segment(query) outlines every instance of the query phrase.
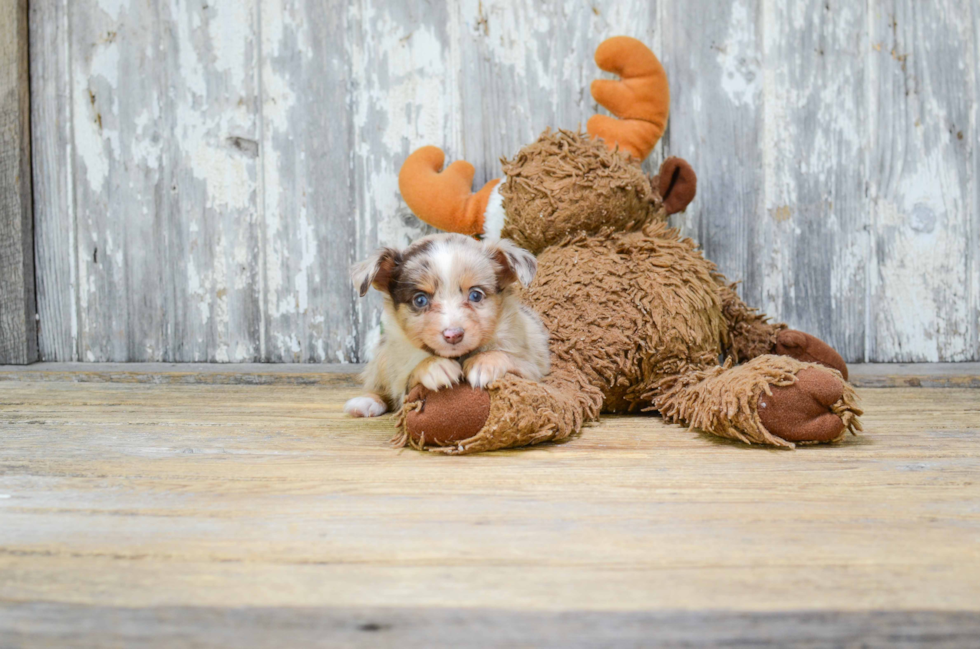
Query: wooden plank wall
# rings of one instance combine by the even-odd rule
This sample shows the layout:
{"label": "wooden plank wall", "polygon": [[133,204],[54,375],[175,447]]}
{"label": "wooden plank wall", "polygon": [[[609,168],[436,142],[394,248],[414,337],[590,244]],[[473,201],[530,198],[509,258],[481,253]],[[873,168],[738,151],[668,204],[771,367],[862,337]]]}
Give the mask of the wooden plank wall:
{"label": "wooden plank wall", "polygon": [[28,52],[28,17],[26,0],[0,0],[0,364],[24,364],[36,361],[38,352],[36,313],[32,210]]}
{"label": "wooden plank wall", "polygon": [[431,142],[476,165],[478,184],[499,173],[499,157],[511,155],[548,125],[575,128],[597,110],[586,89],[597,73],[591,54],[610,35],[629,34],[645,41],[662,57],[671,79],[673,102],[669,131],[646,165],[651,172],[666,155],[685,156],[700,174],[700,197],[676,223],[699,242],[754,306],[831,342],[851,361],[980,361],[980,176],[978,133],[980,9],[972,0],[866,0],[733,0],[628,0],[528,2],[480,0],[410,3],[387,0],[245,0],[237,3],[164,0],[36,0],[30,4],[40,353],[45,360],[346,362],[362,360],[377,331],[377,299],[357,300],[346,279],[347,266],[380,243],[402,245],[425,232],[397,194],[397,168],[411,149]]}

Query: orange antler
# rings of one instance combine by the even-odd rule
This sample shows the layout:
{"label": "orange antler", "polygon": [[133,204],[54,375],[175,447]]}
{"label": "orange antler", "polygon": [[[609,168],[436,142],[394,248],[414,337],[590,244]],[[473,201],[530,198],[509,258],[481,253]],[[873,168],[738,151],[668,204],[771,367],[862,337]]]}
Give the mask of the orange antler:
{"label": "orange antler", "polygon": [[620,119],[598,114],[590,118],[587,124],[587,131],[593,137],[602,138],[610,148],[616,147],[642,161],[658,142],[666,127],[670,101],[668,84],[665,70],[655,55],[640,41],[629,37],[619,36],[607,39],[596,49],[595,60],[600,69],[620,75],[621,80],[595,80],[591,86],[592,97]]}
{"label": "orange antler", "polygon": [[415,151],[406,160],[399,171],[399,187],[404,199],[412,211],[423,221],[441,230],[471,235],[483,233],[485,211],[493,188],[499,183],[499,179],[490,181],[477,194],[471,191],[475,169],[470,163],[458,160],[441,172],[445,157],[442,150],[434,146],[426,146]]}

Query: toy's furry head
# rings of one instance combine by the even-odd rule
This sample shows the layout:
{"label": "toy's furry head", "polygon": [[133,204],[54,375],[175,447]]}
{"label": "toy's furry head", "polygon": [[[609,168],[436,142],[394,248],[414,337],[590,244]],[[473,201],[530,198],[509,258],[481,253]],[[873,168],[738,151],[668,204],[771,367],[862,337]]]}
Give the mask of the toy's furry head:
{"label": "toy's furry head", "polygon": [[652,221],[666,217],[660,197],[636,161],[608,148],[601,140],[592,139],[586,134],[561,130],[554,132],[547,130],[533,143],[522,148],[515,157],[502,163],[505,179],[500,187],[506,219],[501,235],[535,253],[568,237],[583,233],[591,234],[607,228],[623,231],[635,230]]}

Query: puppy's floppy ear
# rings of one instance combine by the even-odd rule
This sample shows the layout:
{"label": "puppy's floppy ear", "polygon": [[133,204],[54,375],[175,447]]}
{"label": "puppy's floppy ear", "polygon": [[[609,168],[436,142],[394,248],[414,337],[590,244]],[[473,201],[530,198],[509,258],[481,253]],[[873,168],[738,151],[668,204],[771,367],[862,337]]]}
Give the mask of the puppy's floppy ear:
{"label": "puppy's floppy ear", "polygon": [[385,247],[378,250],[368,259],[358,263],[352,268],[351,275],[354,285],[358,290],[361,297],[365,296],[372,284],[377,290],[387,293],[390,279],[395,269],[401,261],[401,253],[395,249]]}
{"label": "puppy's floppy ear", "polygon": [[492,241],[486,241],[485,245],[489,255],[499,266],[497,274],[500,287],[506,286],[518,280],[525,287],[529,286],[535,275],[537,268],[536,258],[529,252],[519,247],[507,239]]}

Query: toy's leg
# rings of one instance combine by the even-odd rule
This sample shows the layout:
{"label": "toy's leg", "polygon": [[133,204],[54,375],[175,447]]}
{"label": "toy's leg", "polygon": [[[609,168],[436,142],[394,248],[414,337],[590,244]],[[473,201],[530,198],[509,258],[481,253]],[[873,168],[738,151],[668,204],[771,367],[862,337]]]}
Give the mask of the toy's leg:
{"label": "toy's leg", "polygon": [[789,356],[803,362],[816,363],[835,369],[847,380],[848,374],[846,363],[834,349],[819,339],[807,333],[788,329],[785,324],[768,322],[768,318],[745,304],[737,294],[734,284],[729,284],[721,275],[714,276],[721,289],[723,314],[728,324],[727,338],[725,342],[726,355],[731,356],[738,364],[766,354]]}
{"label": "toy's leg", "polygon": [[510,374],[492,383],[486,390],[475,390],[464,384],[448,390],[432,392],[420,386],[409,393],[397,420],[398,432],[393,443],[452,454],[465,454],[563,440],[580,430],[584,422],[597,419],[603,398],[598,389],[588,385],[581,373],[569,368],[556,367],[540,384]]}
{"label": "toy's leg", "polygon": [[681,369],[678,375],[660,381],[653,403],[667,421],[683,423],[713,434],[746,442],[791,447],[796,443],[832,442],[841,439],[847,430],[861,430],[855,393],[838,372],[816,364],[800,362],[788,356],[764,355],[738,366],[697,366]]}
{"label": "toy's leg", "polygon": [[768,317],[747,306],[736,293],[736,284],[728,284],[726,278],[715,274],[715,279],[719,286],[719,292],[722,299],[722,312],[728,326],[727,336],[724,344],[726,355],[732,357],[737,364],[762,355],[772,353],[775,347],[777,334],[787,329],[786,324],[770,323]]}

